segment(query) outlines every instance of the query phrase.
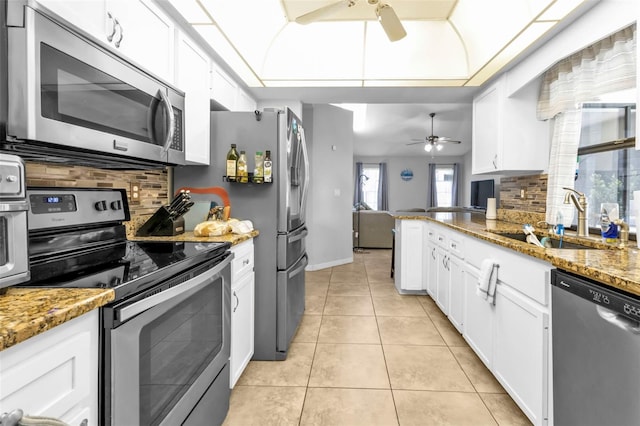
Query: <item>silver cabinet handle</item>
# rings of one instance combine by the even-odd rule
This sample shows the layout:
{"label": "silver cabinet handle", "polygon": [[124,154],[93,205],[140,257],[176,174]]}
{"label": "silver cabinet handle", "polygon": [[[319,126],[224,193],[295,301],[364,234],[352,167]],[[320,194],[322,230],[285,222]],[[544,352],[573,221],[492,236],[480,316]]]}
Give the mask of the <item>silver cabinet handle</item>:
{"label": "silver cabinet handle", "polygon": [[111,33],[107,35],[106,39],[110,42],[112,42],[114,38],[116,32],[116,28],[117,26],[116,21],[112,14],[109,12],[107,12],[109,22],[111,23]]}
{"label": "silver cabinet handle", "polygon": [[250,261],[249,259],[245,259],[242,263],[245,267],[247,265],[251,262]]}
{"label": "silver cabinet handle", "polygon": [[237,295],[236,291],[233,291],[233,296],[234,296],[236,300],[236,304],[234,308],[233,307],[233,312],[237,312],[236,311],[239,306],[239,299]]}
{"label": "silver cabinet handle", "polygon": [[495,169],[497,169],[497,153],[494,157],[494,159],[492,161],[494,168]]}
{"label": "silver cabinet handle", "polygon": [[163,148],[164,152],[168,151],[173,140],[174,133],[175,129],[175,121],[173,113],[173,108],[169,99],[161,88],[158,93],[167,112],[167,134]]}
{"label": "silver cabinet handle", "polygon": [[434,247],[432,250],[432,257],[435,261],[436,258],[436,254],[435,256],[436,249]]}
{"label": "silver cabinet handle", "polygon": [[123,28],[122,26],[116,18],[115,20],[115,24],[120,30],[120,35],[118,39],[114,44],[116,48],[119,48],[121,43],[123,39],[124,31],[123,33]]}

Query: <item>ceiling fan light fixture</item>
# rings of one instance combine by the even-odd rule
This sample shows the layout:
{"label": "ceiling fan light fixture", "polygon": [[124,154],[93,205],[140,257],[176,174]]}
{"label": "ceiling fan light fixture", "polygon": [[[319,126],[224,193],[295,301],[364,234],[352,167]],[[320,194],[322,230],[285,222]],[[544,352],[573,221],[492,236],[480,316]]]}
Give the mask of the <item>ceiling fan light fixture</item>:
{"label": "ceiling fan light fixture", "polygon": [[441,151],[443,149],[443,145],[439,144],[436,145],[436,150],[439,151]]}
{"label": "ceiling fan light fixture", "polygon": [[424,147],[424,150],[427,152],[431,152],[433,147],[434,146],[429,143],[426,143]]}
{"label": "ceiling fan light fixture", "polygon": [[376,15],[386,34],[390,41],[394,42],[404,38],[407,34],[400,20],[394,10],[389,5],[380,3],[376,8]]}

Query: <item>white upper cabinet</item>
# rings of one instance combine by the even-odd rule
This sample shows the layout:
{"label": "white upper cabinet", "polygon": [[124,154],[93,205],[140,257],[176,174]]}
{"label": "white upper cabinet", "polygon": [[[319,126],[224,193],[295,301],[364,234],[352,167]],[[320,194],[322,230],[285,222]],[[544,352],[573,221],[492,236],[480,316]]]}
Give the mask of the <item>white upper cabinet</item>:
{"label": "white upper cabinet", "polygon": [[230,110],[234,110],[236,105],[236,95],[239,89],[235,81],[222,70],[215,62],[212,66],[211,81],[211,98],[213,99],[226,108]]}
{"label": "white upper cabinet", "polygon": [[185,159],[190,164],[209,165],[210,159],[210,102],[209,98],[210,88],[210,61],[208,55],[203,51],[189,38],[179,31],[176,55],[176,83],[179,89],[185,92]]}
{"label": "white upper cabinet", "polygon": [[257,106],[256,101],[242,89],[238,88],[236,108],[237,111],[255,111]]}
{"label": "white upper cabinet", "polygon": [[143,67],[167,81],[173,81],[173,53],[175,25],[170,18],[149,0],[106,0],[107,38],[111,33],[113,24],[115,31],[111,43],[125,55]]}
{"label": "white upper cabinet", "polygon": [[488,86],[473,99],[472,145],[472,174],[493,173],[504,173],[511,174],[535,172],[545,170],[548,165],[549,146],[550,140],[549,124],[536,119],[536,109],[538,94],[538,80],[534,81],[509,97],[506,96],[507,74],[502,74],[497,80]]}
{"label": "white upper cabinet", "polygon": [[38,0],[38,3],[44,6],[70,23],[99,39],[106,42],[105,38],[106,24],[106,9],[105,0],[92,0],[88,1],[68,0]]}

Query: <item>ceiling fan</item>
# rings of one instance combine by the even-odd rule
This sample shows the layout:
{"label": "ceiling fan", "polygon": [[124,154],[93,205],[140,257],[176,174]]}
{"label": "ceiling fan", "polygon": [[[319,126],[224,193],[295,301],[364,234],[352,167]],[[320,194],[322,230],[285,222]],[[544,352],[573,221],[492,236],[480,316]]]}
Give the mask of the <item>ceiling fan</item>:
{"label": "ceiling fan", "polygon": [[[375,13],[386,34],[390,41],[398,41],[406,36],[406,32],[399,18],[391,6],[378,0],[366,0],[371,5],[376,5]],[[309,12],[296,18],[294,22],[305,25],[335,14],[354,6],[358,0],[340,0]]]}
{"label": "ceiling fan", "polygon": [[417,144],[424,143],[424,150],[428,152],[432,151],[434,146],[438,152],[443,149],[443,143],[453,143],[458,144],[462,142],[460,141],[451,139],[446,137],[442,137],[434,135],[433,130],[433,120],[436,114],[431,112],[429,115],[431,118],[431,135],[423,139],[411,139],[415,142],[406,145],[412,145]]}

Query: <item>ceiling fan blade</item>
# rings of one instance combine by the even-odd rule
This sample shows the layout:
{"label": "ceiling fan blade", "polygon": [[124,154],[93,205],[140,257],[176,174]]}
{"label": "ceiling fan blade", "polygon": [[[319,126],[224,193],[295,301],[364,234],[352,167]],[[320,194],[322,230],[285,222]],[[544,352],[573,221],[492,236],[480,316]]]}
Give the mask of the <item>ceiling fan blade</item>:
{"label": "ceiling fan blade", "polygon": [[390,41],[394,42],[404,38],[407,34],[398,16],[390,5],[380,3],[376,9],[376,14],[381,25]]}
{"label": "ceiling fan blade", "polygon": [[444,138],[440,138],[438,141],[438,143],[453,143],[457,144],[461,143],[461,141],[448,139]]}
{"label": "ceiling fan blade", "polygon": [[330,16],[342,10],[346,9],[355,5],[356,0],[340,0],[309,12],[298,17],[295,20],[296,23],[305,25],[319,20],[326,17]]}
{"label": "ceiling fan blade", "polygon": [[423,142],[423,143],[425,142],[425,138],[412,138],[411,141],[419,142]]}
{"label": "ceiling fan blade", "polygon": [[[422,144],[426,143],[422,140],[418,142],[407,143],[406,145],[408,146],[409,145],[415,145]],[[413,138],[412,140],[414,140]]]}

